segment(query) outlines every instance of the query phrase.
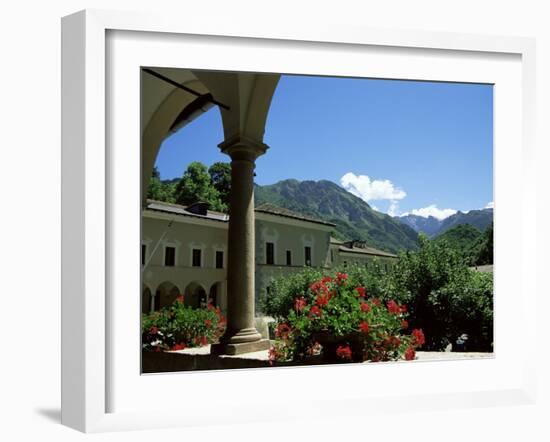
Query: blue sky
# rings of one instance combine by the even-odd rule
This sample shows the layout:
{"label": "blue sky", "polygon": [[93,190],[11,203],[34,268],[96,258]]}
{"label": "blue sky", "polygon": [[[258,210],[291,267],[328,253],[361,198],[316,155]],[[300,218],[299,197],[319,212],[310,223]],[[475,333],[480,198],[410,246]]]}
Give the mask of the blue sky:
{"label": "blue sky", "polygon": [[[442,218],[460,210],[464,211],[486,207],[493,199],[493,87],[489,85],[297,76],[282,76],[274,96],[268,118],[264,140],[271,148],[257,160],[256,183],[263,185],[290,178],[301,180],[331,180],[362,198],[379,211],[392,214],[416,213],[423,216],[432,215]],[[156,164],[163,179],[179,177],[191,161],[200,161],[208,165],[218,161],[228,161],[228,157],[220,153],[217,144],[224,140],[219,109],[213,108],[205,114],[166,140],[162,145]]]}

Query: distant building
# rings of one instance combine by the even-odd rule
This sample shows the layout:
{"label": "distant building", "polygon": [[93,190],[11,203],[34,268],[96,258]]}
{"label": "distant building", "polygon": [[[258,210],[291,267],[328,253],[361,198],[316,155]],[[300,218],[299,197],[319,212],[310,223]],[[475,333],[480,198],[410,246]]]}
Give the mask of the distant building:
{"label": "distant building", "polygon": [[478,271],[484,273],[493,273],[493,264],[489,264],[485,265],[482,265],[470,267],[470,269]]}
{"label": "distant building", "polygon": [[[209,298],[225,312],[227,305],[227,234],[229,215],[208,210],[207,204],[199,203],[186,207],[174,204],[149,200],[142,216],[141,264],[142,268],[142,312],[149,312],[171,304],[182,293],[186,304],[197,307],[207,302]],[[356,264],[369,266],[375,259],[387,270],[398,256],[369,247],[358,241],[342,242],[330,236],[336,225],[268,204],[255,208],[255,249],[256,269],[255,273],[256,301],[261,293],[269,293],[272,279],[299,271],[308,266],[327,270],[339,266],[344,267]]]}

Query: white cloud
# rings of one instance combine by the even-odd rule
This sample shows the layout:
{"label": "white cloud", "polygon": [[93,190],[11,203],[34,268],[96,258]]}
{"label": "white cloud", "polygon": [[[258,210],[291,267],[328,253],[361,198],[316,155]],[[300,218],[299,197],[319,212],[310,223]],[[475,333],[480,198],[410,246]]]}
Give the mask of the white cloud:
{"label": "white cloud", "polygon": [[493,208],[494,208],[494,202],[492,201],[488,203],[487,204],[484,208],[484,209]]}
{"label": "white cloud", "polygon": [[430,216],[432,216],[440,220],[442,220],[458,212],[454,209],[440,209],[434,204],[433,204],[426,207],[418,209],[415,209],[410,212],[406,213],[400,216],[405,216],[409,214],[415,215],[427,218]]}
{"label": "white cloud", "polygon": [[340,178],[340,183],[344,189],[367,202],[374,200],[400,200],[406,197],[406,192],[399,188],[395,187],[391,181],[387,180],[371,180],[369,176],[365,175],[356,175],[351,172],[349,172]]}
{"label": "white cloud", "polygon": [[389,215],[393,217],[394,216],[398,216],[399,214],[399,204],[397,201],[393,200],[390,203],[387,213]]}
{"label": "white cloud", "polygon": [[381,211],[377,206],[371,205],[371,208],[376,211],[381,212]]}

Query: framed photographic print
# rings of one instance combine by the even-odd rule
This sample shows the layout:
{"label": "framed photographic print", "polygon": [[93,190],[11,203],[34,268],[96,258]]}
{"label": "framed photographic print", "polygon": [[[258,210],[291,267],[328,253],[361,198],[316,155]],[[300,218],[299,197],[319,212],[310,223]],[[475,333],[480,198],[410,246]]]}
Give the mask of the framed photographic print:
{"label": "framed photographic print", "polygon": [[[530,39],[307,26],[299,29],[284,25],[276,29],[197,23],[184,26],[168,17],[86,10],[63,19],[63,364],[62,421],[82,431],[195,425],[341,413],[355,414],[357,403],[367,400],[361,411],[421,409],[531,402],[534,377],[528,349],[521,358],[514,349],[535,331],[524,312],[535,295],[525,258],[534,243],[533,214],[524,190],[509,177],[529,169],[533,151],[534,49]],[[400,378],[417,380],[408,384],[391,382]],[[520,323],[525,336],[513,332]],[[227,415],[228,406],[240,411]]]}

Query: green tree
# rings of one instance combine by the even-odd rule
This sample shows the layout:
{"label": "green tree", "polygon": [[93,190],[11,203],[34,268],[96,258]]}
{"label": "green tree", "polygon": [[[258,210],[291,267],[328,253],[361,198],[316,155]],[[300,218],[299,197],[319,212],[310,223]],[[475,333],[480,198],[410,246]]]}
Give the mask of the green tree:
{"label": "green tree", "polygon": [[176,186],[175,191],[175,200],[177,204],[188,205],[198,202],[208,202],[212,210],[226,211],[227,208],[220,198],[220,194],[213,184],[211,178],[205,165],[199,162],[191,162],[188,166],[181,179]]}
{"label": "green tree", "polygon": [[453,343],[458,335],[466,333],[470,336],[469,347],[485,351],[491,350],[493,318],[492,314],[493,296],[493,287],[492,274],[482,274],[468,268],[468,264],[457,250],[448,247],[447,242],[429,241],[425,235],[420,235],[421,249],[417,252],[407,252],[402,254],[397,265],[393,267],[387,287],[390,293],[394,293],[396,298],[409,305],[411,313],[411,327],[424,329],[427,341],[426,349],[441,350],[449,343]]}
{"label": "green tree", "polygon": [[229,199],[231,184],[231,165],[228,163],[221,162],[217,162],[212,164],[208,170],[212,182],[219,194],[221,202],[228,208],[229,206]]}
{"label": "green tree", "polygon": [[150,199],[172,203],[175,202],[174,193],[175,186],[170,183],[166,183],[162,182],[160,178],[160,174],[156,165],[153,169],[148,188],[147,193],[147,198]]}
{"label": "green tree", "polygon": [[460,224],[448,230],[434,239],[434,241],[441,243],[446,242],[448,247],[452,248],[458,252],[469,265],[472,261],[472,250],[479,242],[482,236],[482,232],[472,225],[466,224]]}
{"label": "green tree", "polygon": [[473,264],[480,265],[493,264],[493,223],[491,223],[483,233],[481,238],[475,246],[473,252]]}

